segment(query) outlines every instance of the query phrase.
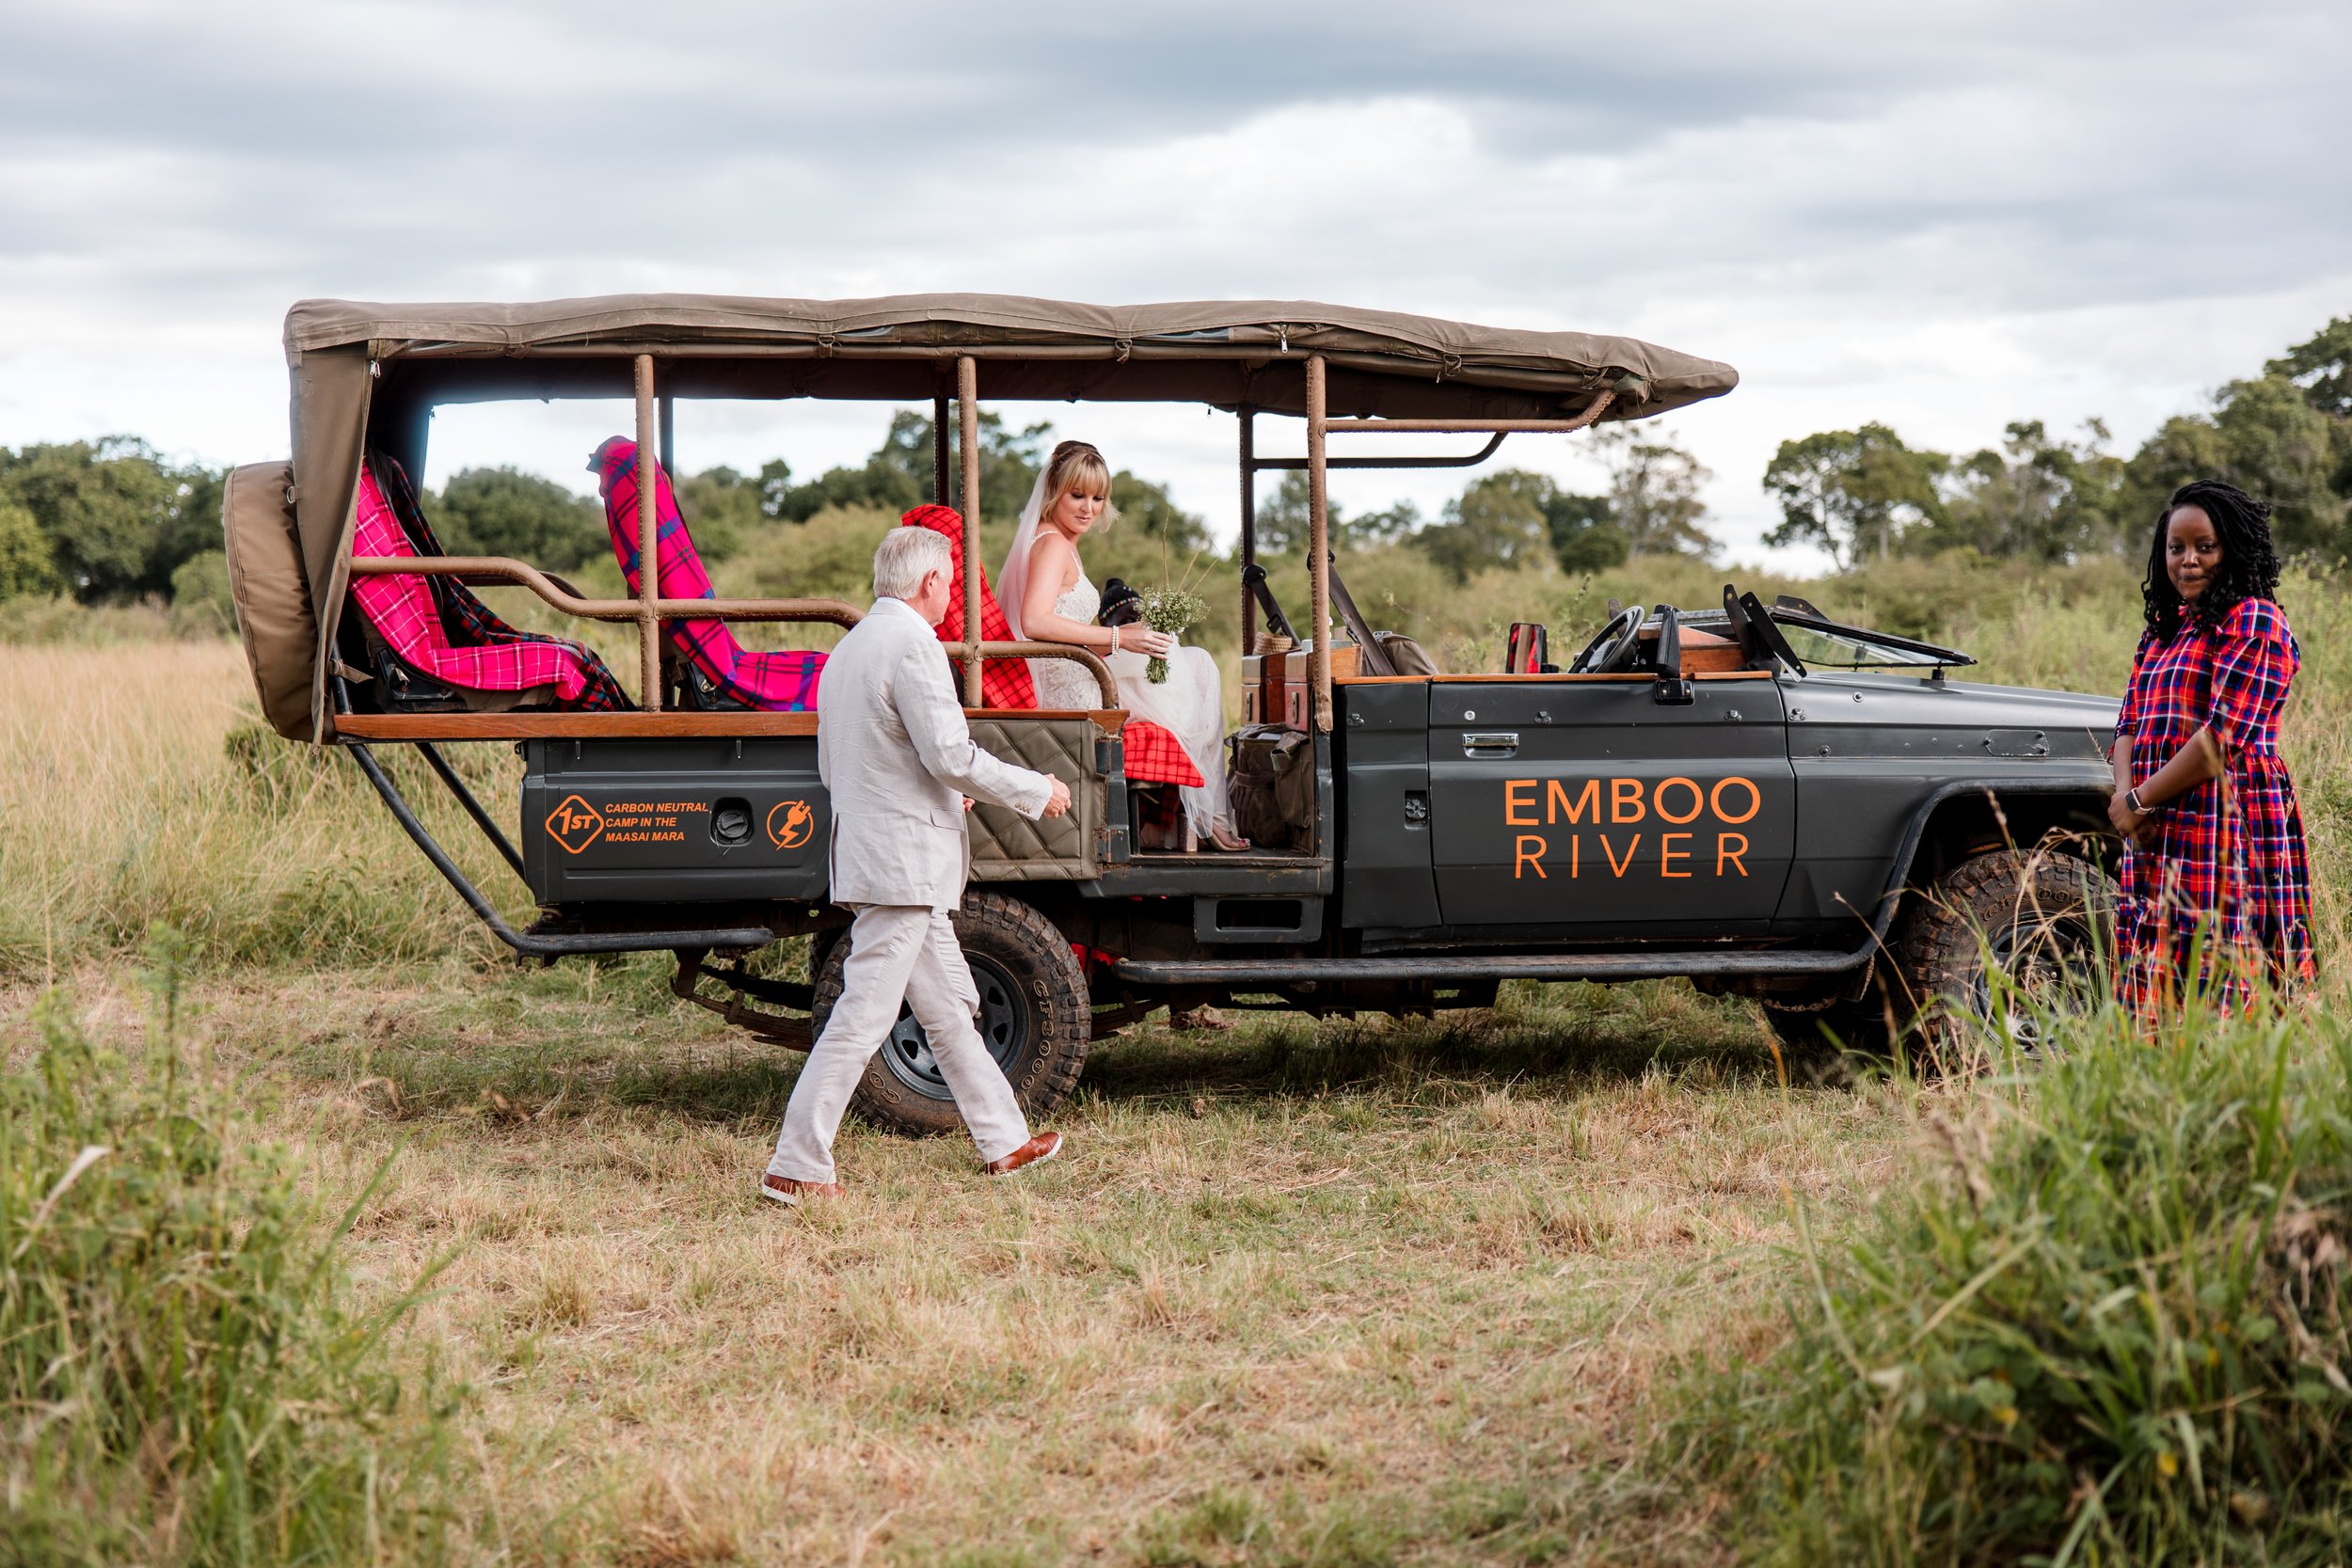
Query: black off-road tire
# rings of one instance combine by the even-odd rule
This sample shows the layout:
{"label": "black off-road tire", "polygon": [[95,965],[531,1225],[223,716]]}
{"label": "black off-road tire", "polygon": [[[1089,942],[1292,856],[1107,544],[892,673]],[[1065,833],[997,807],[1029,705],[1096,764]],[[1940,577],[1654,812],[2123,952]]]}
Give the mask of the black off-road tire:
{"label": "black off-road tire", "polygon": [[[1928,890],[1908,892],[1864,997],[1808,1013],[1766,1006],[1768,1021],[1784,1040],[1810,1044],[1831,1036],[1849,1050],[1882,1055],[1899,1044],[1924,1059],[1940,1059],[1987,1022],[1999,1000],[1989,977],[1988,958],[2002,965],[2024,989],[2063,1006],[2070,990],[2096,984],[2096,954],[2110,944],[2117,887],[2106,872],[2082,858],[2047,849],[2000,849],[1969,859],[1948,871]],[[2038,1044],[2032,1018],[2011,1019],[2011,1033],[2027,1048]]]}
{"label": "black off-road tire", "polygon": [[[1086,979],[1068,941],[1042,914],[1024,901],[989,892],[973,892],[950,918],[982,997],[981,1034],[1032,1120],[1047,1117],[1063,1102],[1078,1083],[1091,1037],[1091,1007]],[[850,1103],[866,1119],[889,1131],[917,1137],[961,1131],[963,1122],[930,1057],[920,1027],[903,1006],[894,1035],[871,1059]],[[844,935],[820,958],[814,983],[813,1025],[820,1034],[840,993],[850,943]]]}

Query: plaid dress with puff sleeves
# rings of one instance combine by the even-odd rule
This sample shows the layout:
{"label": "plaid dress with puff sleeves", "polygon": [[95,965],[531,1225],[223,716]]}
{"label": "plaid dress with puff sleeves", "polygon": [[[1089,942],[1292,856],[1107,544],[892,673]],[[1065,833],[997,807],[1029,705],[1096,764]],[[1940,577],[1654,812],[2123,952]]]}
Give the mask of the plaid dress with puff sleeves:
{"label": "plaid dress with puff sleeves", "polygon": [[2186,621],[2169,640],[2144,633],[2116,731],[2133,738],[2132,783],[2144,784],[2201,727],[2209,725],[2226,752],[2224,773],[2169,802],[2153,816],[2154,842],[2124,847],[2117,935],[2118,995],[2142,1016],[2153,1016],[2189,993],[2204,993],[2233,1011],[2246,1005],[2250,978],[2266,971],[2271,984],[2288,990],[2312,977],[2309,878],[2302,824],[2294,785],[2278,746],[2280,713],[2300,656],[2283,612],[2269,599],[2249,599],[2235,605],[2212,632]]}

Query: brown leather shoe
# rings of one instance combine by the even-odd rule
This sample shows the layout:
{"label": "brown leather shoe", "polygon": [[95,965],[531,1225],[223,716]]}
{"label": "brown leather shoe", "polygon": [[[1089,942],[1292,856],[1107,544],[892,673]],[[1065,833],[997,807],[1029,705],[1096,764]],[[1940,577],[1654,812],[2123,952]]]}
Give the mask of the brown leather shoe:
{"label": "brown leather shoe", "polygon": [[1060,1133],[1049,1131],[1035,1135],[1026,1143],[1010,1153],[983,1166],[984,1173],[992,1177],[1009,1175],[1028,1165],[1051,1160],[1059,1152],[1063,1141]]}
{"label": "brown leather shoe", "polygon": [[763,1175],[759,1191],[762,1197],[788,1207],[798,1207],[803,1197],[839,1197],[844,1196],[844,1187],[839,1182],[820,1183],[804,1181],[768,1173]]}

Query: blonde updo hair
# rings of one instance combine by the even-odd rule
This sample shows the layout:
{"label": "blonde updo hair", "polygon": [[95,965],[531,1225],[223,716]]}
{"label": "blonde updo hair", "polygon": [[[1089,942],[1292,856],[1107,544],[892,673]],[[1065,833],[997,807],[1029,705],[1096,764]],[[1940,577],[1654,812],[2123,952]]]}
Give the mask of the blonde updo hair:
{"label": "blonde updo hair", "polygon": [[1045,469],[1041,516],[1050,514],[1062,498],[1083,485],[1090,485],[1104,497],[1104,506],[1098,526],[1105,529],[1116,522],[1119,511],[1111,501],[1111,473],[1100,451],[1089,443],[1066,439],[1054,448]]}

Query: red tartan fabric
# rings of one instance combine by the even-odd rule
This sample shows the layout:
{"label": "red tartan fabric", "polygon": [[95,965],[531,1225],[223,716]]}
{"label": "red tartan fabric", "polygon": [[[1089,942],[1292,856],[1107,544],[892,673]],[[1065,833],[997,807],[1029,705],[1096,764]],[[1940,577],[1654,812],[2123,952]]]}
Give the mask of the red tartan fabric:
{"label": "red tartan fabric", "polygon": [[[552,685],[560,701],[577,705],[596,684],[588,655],[574,645],[549,640],[513,641],[474,647],[453,646],[427,579],[422,575],[353,577],[350,593],[374,631],[404,661],[438,679],[474,690],[516,691]],[[363,463],[358,488],[353,553],[358,556],[413,558],[416,554],[371,470]]]}
{"label": "red tartan fabric", "polygon": [[2210,726],[2227,752],[2224,774],[2169,802],[2155,814],[2156,841],[2124,847],[2118,925],[2118,994],[2139,1014],[2152,1018],[2188,994],[2205,994],[2233,1011],[2247,1004],[2249,977],[2266,971],[2271,983],[2288,990],[2313,978],[2309,876],[2302,823],[2293,781],[2278,748],[2280,711],[2299,665],[2299,650],[2278,605],[2260,599],[2240,602],[2211,633],[2186,624],[2168,641],[2144,633],[2116,730],[2133,739],[2132,780],[2137,785],[2153,776],[2201,727]]}
{"label": "red tartan fabric", "polygon": [[[726,697],[753,708],[768,711],[814,711],[825,653],[803,651],[751,651],[743,648],[722,620],[666,622],[665,634]],[[632,596],[640,581],[637,546],[638,494],[635,442],[616,436],[596,449],[589,467],[599,475],[610,536]],[[715,592],[675,501],[670,480],[656,463],[656,535],[660,549],[660,594],[665,598],[714,598]]]}
{"label": "red tartan fabric", "polygon": [[[948,540],[954,578],[947,613],[935,631],[943,643],[963,641],[963,602],[962,518],[955,509],[926,503],[902,514],[902,526],[926,528]],[[1008,708],[1035,708],[1034,684],[1025,658],[990,658],[982,664],[982,705]],[[1009,625],[992,590],[984,565],[980,565],[978,591],[982,641],[1011,641]],[[961,676],[960,667],[954,675],[960,691]]]}
{"label": "red tartan fabric", "polygon": [[1161,725],[1145,721],[1129,720],[1122,732],[1125,777],[1133,783],[1157,783],[1200,787],[1206,782],[1174,734]]}

